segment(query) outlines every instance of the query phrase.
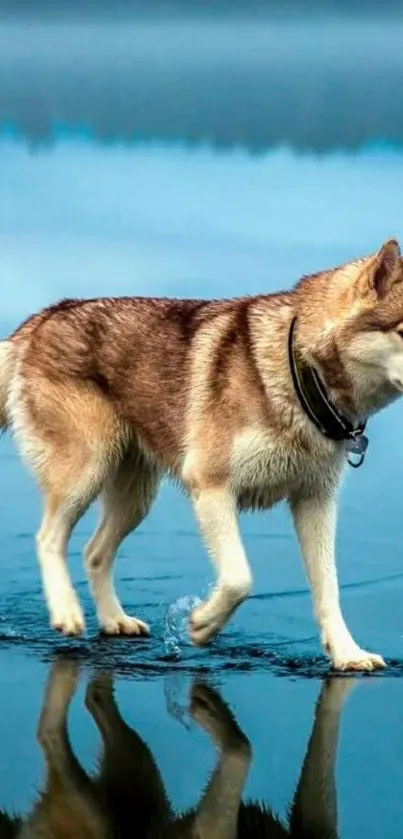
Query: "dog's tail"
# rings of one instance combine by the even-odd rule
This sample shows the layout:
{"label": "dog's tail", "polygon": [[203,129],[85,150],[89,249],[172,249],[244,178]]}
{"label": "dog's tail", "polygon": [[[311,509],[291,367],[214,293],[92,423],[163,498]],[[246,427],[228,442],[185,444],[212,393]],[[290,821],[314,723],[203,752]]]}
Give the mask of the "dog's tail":
{"label": "dog's tail", "polygon": [[9,425],[9,421],[7,415],[7,399],[12,379],[14,368],[15,349],[11,340],[4,340],[0,342],[0,433],[6,429]]}

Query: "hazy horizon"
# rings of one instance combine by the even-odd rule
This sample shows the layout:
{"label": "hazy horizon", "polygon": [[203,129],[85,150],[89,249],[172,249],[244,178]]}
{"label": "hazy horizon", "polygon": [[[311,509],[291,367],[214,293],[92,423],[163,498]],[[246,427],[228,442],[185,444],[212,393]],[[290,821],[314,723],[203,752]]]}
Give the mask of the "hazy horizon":
{"label": "hazy horizon", "polygon": [[0,133],[12,127],[32,146],[54,142],[59,131],[68,127],[69,132],[85,131],[104,144],[113,141],[128,143],[146,138],[166,143],[180,140],[190,145],[208,143],[217,148],[241,147],[256,152],[286,144],[299,150],[329,151],[333,149],[358,149],[369,144],[385,142],[403,146],[403,111],[397,91],[403,88],[402,26],[386,16],[366,20],[338,15],[331,24],[319,14],[301,20],[272,16],[241,22],[235,15],[192,17],[182,14],[165,21],[137,16],[123,23],[118,14],[106,21],[94,14],[85,20],[41,21],[39,13],[29,22],[4,20],[0,29],[1,76],[0,81]]}

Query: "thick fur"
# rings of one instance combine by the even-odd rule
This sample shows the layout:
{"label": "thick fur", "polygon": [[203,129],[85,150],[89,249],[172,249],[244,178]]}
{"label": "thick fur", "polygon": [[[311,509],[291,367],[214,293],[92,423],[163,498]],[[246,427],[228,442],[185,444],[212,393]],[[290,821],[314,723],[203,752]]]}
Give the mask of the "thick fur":
{"label": "thick fur", "polygon": [[0,347],[0,416],[3,428],[10,427],[22,454],[34,472],[44,495],[44,515],[37,539],[37,550],[52,626],[66,634],[79,634],[84,628],[84,616],[67,570],[66,553],[71,531],[94,498],[102,497],[102,519],[85,552],[86,566],[102,629],[109,634],[147,634],[147,624],[124,613],[112,583],[112,563],[121,541],[147,516],[163,474],[168,474],[189,493],[201,533],[217,573],[216,587],[208,600],[191,615],[190,631],[194,644],[206,644],[217,634],[251,589],[252,576],[238,529],[237,514],[239,510],[266,509],[283,499],[289,503],[311,587],[323,645],[337,669],[368,670],[385,665],[380,656],[361,649],[350,635],[340,608],[334,549],[336,518],[336,491],[345,462],[345,444],[329,441],[316,430],[301,408],[292,385],[287,348],[291,319],[297,314],[296,344],[300,355],[316,367],[336,405],[355,421],[371,415],[396,398],[403,391],[403,270],[398,243],[390,239],[376,254],[301,280],[291,292],[220,301],[126,298],[63,301],[29,318]]}
{"label": "thick fur", "polygon": [[192,686],[190,711],[194,721],[206,731],[219,754],[214,770],[197,806],[186,814],[178,815],[169,801],[158,767],[150,750],[138,734],[122,718],[114,698],[112,678],[108,675],[95,676],[90,682],[87,691],[86,703],[102,738],[102,757],[97,775],[88,775],[73,752],[68,733],[68,711],[77,686],[78,668],[74,663],[58,661],[52,668],[47,686],[38,732],[38,736],[46,761],[47,785],[27,817],[12,819],[0,810],[0,839],[72,839],[106,839],[138,836],[142,839],[248,839],[285,839],[295,837],[310,839],[337,839],[337,800],[335,776],[340,720],[343,704],[354,684],[352,679],[334,678],[324,683],[316,707],[313,727],[288,823],[281,822],[266,805],[242,802],[242,795],[252,758],[251,746],[218,692],[197,680]]}

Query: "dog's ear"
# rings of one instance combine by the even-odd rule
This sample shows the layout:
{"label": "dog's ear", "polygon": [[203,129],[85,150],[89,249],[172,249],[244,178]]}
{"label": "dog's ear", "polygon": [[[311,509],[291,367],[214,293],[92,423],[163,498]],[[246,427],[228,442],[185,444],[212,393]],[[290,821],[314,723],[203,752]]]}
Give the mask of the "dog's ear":
{"label": "dog's ear", "polygon": [[370,270],[369,281],[371,289],[375,291],[377,295],[380,299],[384,298],[401,275],[400,247],[396,239],[390,239],[384,243],[376,255],[373,265]]}

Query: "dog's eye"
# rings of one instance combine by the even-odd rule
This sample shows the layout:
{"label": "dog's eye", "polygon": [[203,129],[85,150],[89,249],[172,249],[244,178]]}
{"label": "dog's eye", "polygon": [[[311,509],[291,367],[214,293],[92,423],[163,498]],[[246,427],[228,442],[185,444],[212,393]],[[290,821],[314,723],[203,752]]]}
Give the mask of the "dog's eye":
{"label": "dog's eye", "polygon": [[403,330],[397,330],[397,334],[403,341]]}

